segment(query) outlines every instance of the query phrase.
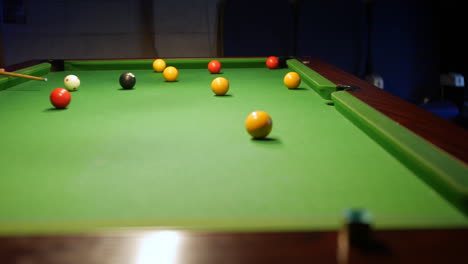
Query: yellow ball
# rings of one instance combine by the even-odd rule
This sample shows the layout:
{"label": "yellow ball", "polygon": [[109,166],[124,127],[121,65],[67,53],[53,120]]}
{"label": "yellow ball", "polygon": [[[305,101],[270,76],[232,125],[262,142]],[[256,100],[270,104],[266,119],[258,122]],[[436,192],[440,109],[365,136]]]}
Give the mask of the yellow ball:
{"label": "yellow ball", "polygon": [[294,89],[298,87],[301,81],[301,79],[298,73],[294,72],[290,72],[286,74],[283,80],[285,85],[290,89]]}
{"label": "yellow ball", "polygon": [[222,77],[218,77],[214,79],[211,84],[211,88],[214,93],[219,96],[225,95],[229,89],[229,83],[227,79]]}
{"label": "yellow ball", "polygon": [[153,63],[153,69],[157,72],[162,72],[166,67],[166,62],[162,59],[156,59]]}
{"label": "yellow ball", "polygon": [[247,131],[253,138],[258,139],[265,138],[271,132],[272,128],[272,120],[269,114],[263,111],[254,111],[247,117],[246,122],[246,129]]}
{"label": "yellow ball", "polygon": [[178,77],[178,71],[175,67],[171,66],[168,67],[163,70],[163,75],[166,80],[166,81],[171,82],[176,81],[176,80]]}

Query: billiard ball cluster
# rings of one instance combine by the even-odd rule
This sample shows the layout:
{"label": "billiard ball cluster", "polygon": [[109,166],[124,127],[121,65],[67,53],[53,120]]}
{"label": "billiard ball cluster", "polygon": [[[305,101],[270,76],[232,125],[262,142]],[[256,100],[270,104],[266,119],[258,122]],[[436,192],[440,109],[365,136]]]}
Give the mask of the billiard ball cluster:
{"label": "billiard ball cluster", "polygon": [[67,75],[64,79],[64,86],[67,88],[57,88],[53,90],[50,94],[49,98],[52,105],[57,109],[64,109],[68,106],[71,101],[71,95],[69,91],[76,91],[80,85],[80,79],[75,75]]}
{"label": "billiard ball cluster", "polygon": [[[272,120],[269,114],[264,111],[255,111],[250,113],[245,121],[245,126],[248,133],[255,139],[261,139],[268,136],[272,129]],[[57,88],[52,91],[50,95],[50,100],[53,106],[58,109],[63,109],[67,107],[71,101],[71,95],[69,91],[76,91],[80,85],[80,79],[75,75],[67,75],[64,79],[64,84],[66,88]],[[165,60],[161,59],[155,59],[152,65],[155,72],[162,73],[164,78],[168,82],[175,82],[179,75],[178,69],[173,66],[168,66]],[[211,83],[211,88],[216,96],[225,96],[230,88],[229,81],[223,77],[215,77]],[[119,82],[120,86],[126,90],[133,89],[136,83],[136,78],[134,74],[130,72],[125,72],[120,75]],[[295,72],[288,72],[284,77],[283,81],[288,89],[295,89],[300,85],[301,81],[300,75]],[[280,63],[279,57],[271,56],[267,58],[265,65],[270,69],[276,69],[279,67],[284,67],[285,63]],[[207,64],[208,71],[212,74],[220,74],[222,67],[221,61],[213,60]]]}
{"label": "billiard ball cluster", "polygon": [[[229,82],[226,78],[222,77],[216,77],[211,83],[211,88],[213,92],[214,92],[216,96],[222,96],[226,95],[229,89]],[[207,67],[210,73],[213,74],[218,74],[220,73],[222,68],[222,64],[217,60],[213,60],[209,62]]]}

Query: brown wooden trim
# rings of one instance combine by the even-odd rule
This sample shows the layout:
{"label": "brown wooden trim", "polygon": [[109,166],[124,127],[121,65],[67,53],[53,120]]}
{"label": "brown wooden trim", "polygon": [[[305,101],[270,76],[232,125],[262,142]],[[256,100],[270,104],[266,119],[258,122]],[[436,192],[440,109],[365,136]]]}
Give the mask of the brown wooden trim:
{"label": "brown wooden trim", "polygon": [[388,230],[375,232],[374,237],[377,245],[373,246],[361,248],[357,247],[351,250],[349,257],[351,263],[452,263],[460,263],[468,260],[468,251],[466,246],[468,241],[468,229],[455,229],[449,230],[438,229],[434,230]]}
{"label": "brown wooden trim", "polygon": [[[223,232],[218,233],[196,232],[178,232],[174,237],[174,233],[158,233],[162,236],[173,237],[164,242],[142,245],[143,241],[151,236],[156,237],[154,231],[128,232],[71,235],[15,236],[0,236],[0,260],[4,263],[103,263],[136,263],[143,248],[145,248],[147,254],[163,255],[171,252],[170,245],[177,240],[178,246],[174,253],[179,263],[217,263],[337,263],[337,231],[307,232],[251,232],[245,233]],[[468,229],[437,230],[388,230],[375,232],[372,237],[373,246],[350,245],[347,263],[458,263],[462,260],[468,260]]]}
{"label": "brown wooden trim", "polygon": [[359,87],[359,91],[349,91],[353,95],[395,121],[401,125],[462,161],[468,164],[468,131],[462,127],[439,117],[431,113],[384,90],[382,90],[363,80],[332,65],[326,63],[314,57],[305,57],[300,60],[305,61],[309,67],[323,76],[336,84],[344,84]]}

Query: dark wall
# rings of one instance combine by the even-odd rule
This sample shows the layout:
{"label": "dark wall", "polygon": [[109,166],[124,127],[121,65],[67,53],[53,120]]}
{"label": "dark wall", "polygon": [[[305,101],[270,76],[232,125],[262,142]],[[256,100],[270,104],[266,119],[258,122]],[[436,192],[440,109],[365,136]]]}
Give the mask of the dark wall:
{"label": "dark wall", "polygon": [[[415,0],[411,1],[403,0],[376,0],[374,4],[371,37],[374,72],[379,74],[383,77],[385,84],[385,90],[410,101],[419,101],[426,96],[433,97],[438,95],[438,73],[439,57],[437,44],[435,39],[433,6],[430,1]],[[299,33],[299,55],[307,54],[314,55],[360,77],[364,77],[365,71],[365,62],[367,51],[367,30],[365,6],[362,0],[318,0],[314,1],[303,1],[300,14]]]}
{"label": "dark wall", "polygon": [[434,14],[434,10],[430,1],[417,0],[409,1],[397,0],[399,1],[380,1],[376,3],[375,14],[375,57],[376,71],[381,73],[387,80],[389,91],[403,98],[414,101],[421,101],[423,97],[437,98],[439,95],[439,53],[438,46],[435,39]]}
{"label": "dark wall", "polygon": [[435,6],[437,11],[436,14],[437,24],[436,22],[439,44],[440,44],[441,60],[441,72],[457,72],[461,73],[465,76],[468,76],[468,43],[467,16],[466,9],[461,7],[459,1],[447,0],[439,3]]}
{"label": "dark wall", "polygon": [[336,1],[338,0],[316,0],[314,1],[301,1],[298,10],[298,55],[313,55],[344,70],[354,74],[360,74],[362,70],[364,60],[365,22],[363,5],[360,0]]}
{"label": "dark wall", "polygon": [[[30,1],[26,0],[18,1],[0,1],[0,31],[3,47],[3,54],[0,49],[0,54],[4,56],[6,66],[34,59],[53,59],[74,58],[81,59],[104,58],[149,58],[157,56],[162,57],[210,57],[216,55],[216,5],[219,0],[140,0],[136,1],[120,0],[108,0],[104,1],[88,0],[38,0]],[[11,4],[24,3],[25,19],[11,22],[4,15],[6,9],[2,9],[7,2]],[[14,8],[9,8],[11,18],[20,12],[16,12]]]}
{"label": "dark wall", "polygon": [[[295,1],[289,0],[257,1],[253,0],[249,1],[241,0],[227,10],[225,34],[225,56],[274,55],[276,50],[282,55],[286,52],[291,55],[313,55],[342,69],[364,78],[367,46],[366,16],[364,0],[309,0]],[[371,34],[374,71],[382,76],[385,82],[385,90],[410,101],[419,102],[425,97],[433,98],[439,96],[439,54],[436,28],[437,16],[433,13],[436,9],[431,1],[415,0],[375,0]],[[281,49],[278,38],[288,39],[293,35],[295,22],[293,18],[294,3],[298,4],[297,37],[297,46],[289,49]],[[256,19],[250,18],[252,14],[256,15]],[[249,10],[249,6],[255,7]]]}
{"label": "dark wall", "polygon": [[223,40],[224,52],[224,56],[230,57],[243,56],[269,56],[274,55],[278,56],[285,55],[292,55],[294,43],[293,32],[293,16],[292,7],[289,0],[229,0],[223,2],[222,10],[223,16],[223,28],[224,36]]}

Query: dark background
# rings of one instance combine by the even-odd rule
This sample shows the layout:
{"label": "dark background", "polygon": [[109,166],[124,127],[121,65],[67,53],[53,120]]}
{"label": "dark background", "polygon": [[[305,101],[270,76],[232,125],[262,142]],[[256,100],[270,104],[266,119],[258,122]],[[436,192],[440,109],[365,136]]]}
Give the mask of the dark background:
{"label": "dark background", "polygon": [[[243,54],[250,55],[258,54],[266,56],[273,53],[279,53],[303,55],[313,55],[340,68],[363,78],[366,73],[366,59],[368,48],[368,39],[366,19],[366,1],[361,0],[269,1],[241,1],[227,1],[228,32],[230,36],[225,44],[225,54],[235,56]],[[466,75],[466,40],[463,40],[466,30],[463,26],[463,17],[462,8],[453,1],[446,1],[442,4],[437,1],[375,0],[373,6],[371,37],[371,44],[373,71],[383,77],[386,90],[404,99],[420,104],[425,97],[435,101],[440,99],[439,73],[456,72]],[[235,20],[235,12],[248,4],[256,11],[248,12],[247,16],[252,16],[256,13],[278,13],[281,9],[283,18],[277,21],[271,16],[264,20],[247,17],[244,13],[243,19]],[[279,35],[270,35],[274,28],[283,30],[282,35],[289,35],[295,25],[297,29],[297,43],[283,41]],[[288,14],[287,2],[297,2],[299,6],[297,13],[297,23]],[[239,45],[239,39],[246,35],[245,42],[250,45]],[[229,31],[239,29],[245,34],[230,34]],[[266,53],[262,46],[270,46]],[[262,42],[259,38],[270,39]],[[260,38],[256,32],[263,33]],[[252,20],[256,22],[250,26]]]}
{"label": "dark background", "polygon": [[[70,58],[204,57],[231,56],[310,55],[315,56],[348,72],[364,78],[368,46],[365,0],[240,0],[234,1],[208,0],[152,1],[148,0],[130,1],[71,1],[49,0],[36,1],[2,0],[1,64],[8,65],[31,59]],[[456,1],[390,0],[376,0],[374,4],[371,37],[373,71],[383,77],[386,90],[408,101],[420,104],[425,97],[435,101],[441,100],[440,73],[453,72],[467,75],[466,33],[463,9]],[[24,6],[18,13],[17,22],[11,12],[11,5]]]}

